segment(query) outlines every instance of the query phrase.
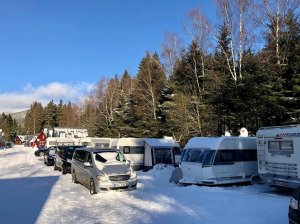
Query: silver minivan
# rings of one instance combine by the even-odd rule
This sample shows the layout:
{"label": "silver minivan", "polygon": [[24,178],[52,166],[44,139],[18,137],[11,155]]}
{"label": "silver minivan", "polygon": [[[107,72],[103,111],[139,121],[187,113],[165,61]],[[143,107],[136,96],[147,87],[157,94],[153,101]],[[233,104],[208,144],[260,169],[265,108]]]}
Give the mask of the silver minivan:
{"label": "silver minivan", "polygon": [[72,180],[75,183],[79,182],[85,186],[90,190],[90,194],[92,195],[97,193],[101,190],[120,189],[135,189],[137,184],[137,174],[133,170],[129,162],[119,150],[113,149],[109,149],[81,148],[77,148],[74,153],[71,166]]}

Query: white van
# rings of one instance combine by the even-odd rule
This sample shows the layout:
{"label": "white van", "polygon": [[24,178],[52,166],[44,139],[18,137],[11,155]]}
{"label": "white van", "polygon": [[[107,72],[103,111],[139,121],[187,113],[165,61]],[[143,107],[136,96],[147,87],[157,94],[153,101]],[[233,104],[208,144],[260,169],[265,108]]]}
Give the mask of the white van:
{"label": "white van", "polygon": [[244,182],[249,182],[252,175],[257,174],[257,162],[256,137],[227,137],[195,137],[189,140],[184,149],[180,166],[182,173],[182,177],[179,177],[178,183],[182,183],[210,185],[228,184]]}
{"label": "white van", "polygon": [[91,195],[99,192],[102,190],[109,190],[132,189],[136,189],[137,181],[137,175],[131,168],[130,164],[119,150],[114,149],[96,148],[77,148],[74,153],[71,166],[72,180],[75,183],[80,182],[89,189]]}

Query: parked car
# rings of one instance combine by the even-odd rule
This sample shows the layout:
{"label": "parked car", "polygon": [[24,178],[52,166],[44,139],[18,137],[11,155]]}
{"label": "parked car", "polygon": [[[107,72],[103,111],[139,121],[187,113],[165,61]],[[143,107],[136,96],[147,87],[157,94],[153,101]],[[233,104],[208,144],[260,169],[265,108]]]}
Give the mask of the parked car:
{"label": "parked car", "polygon": [[290,200],[289,211],[288,215],[289,221],[290,224],[300,224],[300,208],[299,204],[300,198],[300,188],[297,188],[291,195]]}
{"label": "parked car", "polygon": [[46,153],[44,155],[44,164],[48,166],[53,165],[54,163],[55,153],[56,147],[54,146],[50,146],[52,147],[48,147]]}
{"label": "parked car", "polygon": [[47,151],[48,149],[44,146],[39,147],[35,152],[34,151],[35,156],[44,156],[44,155]]}
{"label": "parked car", "polygon": [[70,145],[67,145],[63,146],[57,146],[55,151],[54,164],[54,170],[58,170],[62,171],[62,174],[70,173],[71,167],[72,157],[75,149],[78,148],[82,147],[84,146],[76,145],[78,146]]}
{"label": "parked car", "polygon": [[91,195],[98,193],[100,190],[121,189],[136,189],[137,181],[137,174],[133,170],[130,163],[120,151],[115,149],[106,149],[84,148],[80,148],[75,150],[72,161],[71,169],[72,177],[72,181],[75,183],[79,182],[85,186],[89,189]]}

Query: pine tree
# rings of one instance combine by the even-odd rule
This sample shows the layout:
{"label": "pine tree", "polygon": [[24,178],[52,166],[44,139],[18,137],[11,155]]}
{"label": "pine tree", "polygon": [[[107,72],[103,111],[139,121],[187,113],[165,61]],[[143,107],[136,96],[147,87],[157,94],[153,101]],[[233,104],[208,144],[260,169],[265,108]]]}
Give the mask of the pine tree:
{"label": "pine tree", "polygon": [[134,91],[134,99],[137,103],[136,109],[136,113],[138,121],[137,125],[139,130],[141,131],[140,136],[147,136],[152,137],[157,136],[159,129],[159,123],[157,115],[159,102],[159,97],[164,88],[166,81],[166,76],[162,68],[162,65],[156,52],[152,56],[148,51],[146,55],[142,60],[140,64],[139,69],[136,80]]}
{"label": "pine tree", "polygon": [[44,127],[44,119],[43,108],[40,102],[34,102],[31,106],[30,110],[27,113],[25,117],[24,126],[24,128],[28,134],[36,134],[40,132]]}
{"label": "pine tree", "polygon": [[51,100],[44,109],[45,123],[45,127],[49,129],[52,129],[58,125],[57,118],[57,107],[55,103]]}

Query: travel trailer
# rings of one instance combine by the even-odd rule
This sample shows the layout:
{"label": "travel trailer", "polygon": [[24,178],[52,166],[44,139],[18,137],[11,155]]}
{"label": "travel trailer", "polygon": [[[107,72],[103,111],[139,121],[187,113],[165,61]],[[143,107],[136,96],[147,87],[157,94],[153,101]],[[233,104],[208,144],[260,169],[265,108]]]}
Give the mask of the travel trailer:
{"label": "travel trailer", "polygon": [[120,138],[117,144],[116,148],[123,152],[127,160],[131,161],[131,164],[134,170],[148,170],[152,168],[155,164],[160,163],[167,164],[171,164],[175,165],[179,163],[180,153],[179,144],[172,138],[166,137],[161,139],[155,138]]}
{"label": "travel trailer", "polygon": [[117,144],[116,148],[123,152],[123,153],[128,161],[129,160],[131,163],[132,168],[135,170],[140,170],[144,168],[144,151],[145,153],[144,146],[144,139],[142,138],[120,138]]}
{"label": "travel trailer", "polygon": [[76,145],[78,144],[77,139],[72,138],[68,138],[52,137],[48,137],[46,143],[47,147],[55,146],[72,145]]}
{"label": "travel trailer", "polygon": [[263,127],[258,130],[256,134],[257,140],[258,162],[258,174],[262,182],[270,185],[279,187],[296,188],[300,187],[300,175],[297,170],[300,170],[300,125],[295,125],[291,126]]}
{"label": "travel trailer", "polygon": [[234,183],[249,182],[252,175],[257,174],[257,162],[256,137],[229,137],[225,136],[223,137],[195,137],[189,140],[185,147],[180,166],[180,174],[174,182],[193,184],[212,185],[230,184]]}
{"label": "travel trailer", "polygon": [[87,147],[91,147],[104,148],[110,148],[110,146],[112,139],[110,138],[105,138],[91,137],[87,137],[85,138],[81,138],[80,140],[80,144]]}

